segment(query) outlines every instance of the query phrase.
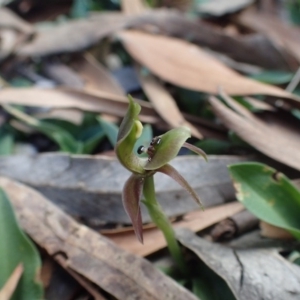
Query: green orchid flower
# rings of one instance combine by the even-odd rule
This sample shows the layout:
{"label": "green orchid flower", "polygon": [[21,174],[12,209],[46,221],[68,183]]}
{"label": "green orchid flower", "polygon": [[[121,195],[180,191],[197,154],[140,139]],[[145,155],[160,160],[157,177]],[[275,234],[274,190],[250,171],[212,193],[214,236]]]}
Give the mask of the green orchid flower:
{"label": "green orchid flower", "polygon": [[[128,110],[120,126],[115,150],[118,158],[122,165],[133,173],[124,185],[122,197],[124,208],[132,222],[135,233],[140,242],[143,242],[142,226],[142,222],[140,205],[142,192],[145,199],[143,202],[146,206],[153,221],[162,231],[167,241],[170,250],[175,259],[180,263],[180,251],[171,225],[168,219],[162,211],[160,206],[156,200],[153,177],[156,172],[159,172],[168,175],[188,191],[195,201],[201,206],[201,201],[195,192],[185,179],[181,176],[175,168],[168,164],[172,159],[176,157],[181,148],[185,147],[202,156],[206,159],[206,154],[200,149],[186,142],[191,135],[189,128],[183,127],[173,129],[160,136],[154,137],[148,147],[141,145],[135,154],[133,150],[136,142],[141,135],[143,127],[138,118],[141,108],[129,95],[129,105]],[[147,158],[138,155],[146,152]]]}

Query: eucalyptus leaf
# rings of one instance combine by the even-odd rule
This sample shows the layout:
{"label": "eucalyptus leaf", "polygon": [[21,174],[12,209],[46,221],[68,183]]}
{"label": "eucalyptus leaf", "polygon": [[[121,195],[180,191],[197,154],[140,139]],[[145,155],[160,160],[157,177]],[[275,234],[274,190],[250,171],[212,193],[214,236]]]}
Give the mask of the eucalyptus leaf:
{"label": "eucalyptus leaf", "polygon": [[22,300],[43,299],[43,292],[41,283],[37,281],[37,276],[41,266],[40,258],[38,252],[33,244],[20,228],[18,224],[11,205],[5,193],[0,188],[0,258],[0,290],[17,266],[21,263],[23,264],[24,270],[23,274],[11,299],[12,300]]}
{"label": "eucalyptus leaf", "polygon": [[234,183],[238,200],[241,201],[246,208],[260,219],[271,224],[285,229],[298,239],[300,239],[300,192],[285,175],[266,165],[253,162],[230,165],[229,170]]}

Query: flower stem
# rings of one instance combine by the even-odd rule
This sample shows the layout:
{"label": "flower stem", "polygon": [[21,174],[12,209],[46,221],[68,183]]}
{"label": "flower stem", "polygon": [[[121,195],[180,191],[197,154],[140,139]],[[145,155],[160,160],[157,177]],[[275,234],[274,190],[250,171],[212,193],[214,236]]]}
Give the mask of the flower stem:
{"label": "flower stem", "polygon": [[143,202],[146,206],[152,220],[155,224],[162,232],[166,240],[170,253],[174,260],[177,264],[179,269],[181,270],[183,274],[187,274],[187,270],[182,253],[182,252],[178,243],[175,236],[175,233],[171,224],[167,217],[165,215],[156,199],[155,193],[155,189],[153,175],[145,178],[144,186],[143,188],[143,192],[145,199]]}

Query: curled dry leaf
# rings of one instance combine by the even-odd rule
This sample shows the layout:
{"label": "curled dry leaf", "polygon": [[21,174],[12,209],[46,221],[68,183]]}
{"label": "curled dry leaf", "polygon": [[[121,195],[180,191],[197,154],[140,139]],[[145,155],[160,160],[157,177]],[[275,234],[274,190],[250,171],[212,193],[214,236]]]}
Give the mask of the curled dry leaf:
{"label": "curled dry leaf", "polygon": [[181,243],[195,253],[207,266],[224,279],[238,300],[255,300],[259,299],[294,300],[299,299],[300,293],[300,270],[298,266],[282,258],[275,248],[237,249],[239,248],[232,249],[216,243],[209,242],[199,237],[188,229],[181,228],[176,230],[177,237]]}
{"label": "curled dry leaf", "polygon": [[[129,176],[129,172],[123,168],[116,159],[98,156],[72,156],[65,154],[54,153],[28,156],[12,156],[0,158],[0,175],[15,179],[33,187],[41,192],[48,198],[72,215],[84,217],[87,221],[92,220],[98,220],[115,223],[129,223],[129,219],[124,211],[121,195],[123,186]],[[244,161],[245,158],[234,156],[210,156],[208,164],[201,158],[196,156],[176,157],[170,164],[179,171],[200,197],[205,207],[221,204],[234,198],[235,194],[227,168],[228,164]],[[170,217],[184,214],[199,207],[177,183],[163,174],[156,174],[155,178],[156,194],[158,200],[166,214]],[[145,222],[150,222],[149,216],[142,206],[142,217]]]}
{"label": "curled dry leaf", "polygon": [[178,39],[157,35],[153,35],[135,31],[122,31],[118,35],[131,56],[144,66],[148,68],[156,75],[164,80],[173,84],[193,90],[215,94],[217,93],[219,87],[224,88],[227,93],[235,95],[264,94],[293,99],[300,107],[300,100],[295,96],[277,87],[258,82],[245,77],[235,72],[204,51],[199,47],[187,42]]}
{"label": "curled dry leaf", "polygon": [[126,252],[104,237],[92,230],[76,222],[70,217],[55,206],[40,194],[32,189],[11,180],[5,178],[1,178],[0,185],[8,194],[10,198],[24,230],[42,247],[52,256],[62,252],[65,262],[69,268],[82,275],[118,299],[127,300],[137,299],[150,300],[172,299],[173,300],[196,300],[197,298],[184,288],[152,266],[150,262]]}
{"label": "curled dry leaf", "polygon": [[[245,209],[240,203],[233,202],[206,209],[205,211],[200,210],[196,210],[183,216],[183,219],[172,224],[176,228],[187,228],[195,232],[197,232],[209,227],[216,223]],[[147,256],[167,246],[166,241],[161,231],[156,228],[149,228],[147,229],[143,228],[144,244],[141,244],[136,238],[136,236],[133,231],[121,232],[114,234],[107,234],[107,236],[123,249],[135,254],[142,256]]]}
{"label": "curled dry leaf", "polygon": [[300,137],[298,128],[291,123],[290,119],[282,119],[279,114],[269,113],[270,122],[267,121],[267,117],[263,119],[256,116],[235,101],[229,97],[223,98],[233,109],[229,108],[216,98],[212,96],[210,98],[210,102],[214,111],[227,127],[235,132],[244,140],[260,151],[268,156],[293,168],[300,170],[300,152],[295,150],[300,148]]}

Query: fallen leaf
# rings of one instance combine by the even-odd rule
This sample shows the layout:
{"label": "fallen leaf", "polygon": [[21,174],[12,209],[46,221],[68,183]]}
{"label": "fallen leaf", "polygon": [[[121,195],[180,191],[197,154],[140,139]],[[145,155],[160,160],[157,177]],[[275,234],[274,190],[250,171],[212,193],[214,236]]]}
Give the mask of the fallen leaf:
{"label": "fallen leaf", "polygon": [[102,294],[100,294],[99,289],[98,289],[88,280],[82,276],[81,276],[75,272],[71,269],[69,267],[66,261],[62,255],[56,255],[55,258],[66,271],[83,287],[93,296],[94,300],[105,300],[108,298],[104,298]]}
{"label": "fallen leaf", "polygon": [[42,65],[42,69],[46,76],[51,79],[55,81],[57,84],[68,87],[80,89],[84,87],[84,83],[81,77],[68,66],[60,62],[44,62]]}
{"label": "fallen leaf", "polygon": [[261,235],[264,237],[275,239],[294,239],[294,237],[286,230],[282,228],[275,226],[263,221],[260,222]]}
{"label": "fallen leaf", "polygon": [[[143,229],[143,235],[144,243],[142,244],[137,240],[135,235],[133,231],[129,232],[123,232],[112,234],[106,235],[114,242],[123,249],[132,253],[142,256],[146,256],[151,254],[167,246],[165,239],[162,233],[159,229],[155,228],[151,228],[149,229]],[[233,215],[238,212],[242,211],[244,207],[236,202],[233,203],[225,204],[215,207],[206,209],[205,211],[200,210],[189,213],[183,216],[183,220],[173,223],[174,228],[182,227],[187,228],[195,232],[202,230],[224,219]]]}
{"label": "fallen leaf", "polygon": [[276,248],[253,248],[247,249],[231,248],[215,243],[209,242],[199,237],[190,230],[181,228],[176,230],[176,236],[181,243],[195,253],[201,260],[206,265],[217,274],[224,279],[233,293],[237,300],[255,300],[259,299],[294,300],[298,299],[300,295],[300,270],[298,266],[287,261],[278,253]]}
{"label": "fallen leaf", "polygon": [[[128,105],[128,99],[124,96],[120,96],[102,92],[98,90],[91,90],[87,91],[69,88],[59,89],[49,89],[27,88],[4,88],[0,90],[0,103],[7,103],[24,105],[29,106],[38,106],[60,108],[75,108],[95,112],[100,112],[122,117],[125,115]],[[137,101],[142,106],[141,121],[152,123],[160,121],[155,112],[150,105],[144,101]]]}
{"label": "fallen leaf", "polygon": [[34,39],[20,47],[19,48],[17,53],[21,56],[41,56],[50,55],[67,52],[75,52],[83,50],[96,43],[101,39],[114,32],[123,28],[128,22],[124,15],[116,13],[103,13],[91,18],[69,21],[60,25],[45,29],[36,29],[36,33]]}
{"label": "fallen leaf", "polygon": [[11,299],[12,296],[15,291],[15,290],[20,279],[24,270],[22,264],[19,264],[15,269],[2,288],[1,287],[0,294],[0,300],[7,300]]}
{"label": "fallen leaf", "polygon": [[5,178],[1,178],[0,182],[0,186],[5,189],[11,199],[16,212],[23,228],[31,237],[51,255],[56,256],[63,257],[69,268],[88,279],[118,299],[126,300],[139,299],[147,300],[176,299],[196,300],[196,297],[184,288],[152,266],[151,263],[143,259],[123,251],[106,238],[92,230],[76,222],[70,217],[59,209],[37,192],[21,184]]}
{"label": "fallen leaf", "polygon": [[130,55],[140,63],[148,68],[156,75],[166,81],[179,86],[193,90],[215,94],[217,93],[219,87],[224,88],[227,93],[235,95],[264,94],[292,99],[298,105],[300,105],[299,98],[277,87],[261,83],[242,76],[230,69],[200,48],[190,43],[178,39],[157,35],[153,35],[135,31],[122,31],[118,35]]}
{"label": "fallen leaf", "polygon": [[200,2],[197,6],[197,11],[200,13],[207,14],[211,15],[215,17],[219,17],[224,15],[226,14],[233,13],[250,5],[255,1],[253,0],[233,0],[229,1],[217,0],[211,0],[213,1],[205,2]]}
{"label": "fallen leaf", "polygon": [[147,8],[144,3],[143,0],[122,0],[121,3],[122,10],[125,14],[132,15],[143,13]]}
{"label": "fallen leaf", "polygon": [[112,94],[124,96],[124,92],[122,88],[119,84],[113,77],[108,70],[107,70],[90,54],[86,54],[80,57],[75,60],[72,64],[76,71],[83,79],[85,84],[85,88],[90,89],[98,89],[104,92],[110,93]]}
{"label": "fallen leaf", "polygon": [[283,48],[278,51],[278,47],[267,37],[261,34],[251,34],[235,36],[229,35],[209,24],[200,20],[193,20],[185,15],[175,10],[165,9],[150,11],[147,14],[139,15],[140,23],[136,21],[133,27],[138,29],[142,26],[143,29],[146,24],[151,25],[160,33],[190,41],[203,47],[222,53],[238,62],[242,62],[272,70],[290,70],[292,58]]}
{"label": "fallen leaf", "polygon": [[292,25],[287,22],[283,22],[277,17],[270,14],[259,13],[254,9],[250,9],[252,10],[247,10],[243,13],[239,15],[237,19],[240,24],[247,27],[257,31],[268,36],[272,40],[280,47],[284,48],[292,54],[299,62],[300,60],[299,48],[300,46],[300,31],[298,27]]}
{"label": "fallen leaf", "polygon": [[139,69],[138,72],[140,82],[145,93],[153,105],[154,108],[161,117],[173,128],[183,126],[190,127],[192,135],[199,139],[203,138],[202,134],[192,124],[185,120],[184,116],[182,115],[173,98],[170,94],[156,78],[150,74],[144,75],[141,69]]}
{"label": "fallen leaf", "polygon": [[222,97],[234,110],[230,109],[215,97],[210,97],[210,102],[215,113],[229,129],[233,130],[237,135],[257,149],[268,156],[293,168],[300,170],[300,153],[294,150],[300,147],[299,132],[297,126],[291,122],[291,117],[281,117],[277,114],[270,112],[267,116],[266,114],[261,118],[253,114],[228,96],[226,98]]}
{"label": "fallen leaf", "polygon": [[28,35],[29,35],[33,34],[35,30],[33,26],[17,15],[11,10],[7,8],[1,6],[0,11],[0,27],[7,28],[11,28],[19,31]]}
{"label": "fallen leaf", "polygon": [[[97,220],[101,222],[124,223],[131,224],[123,208],[121,196],[123,186],[130,173],[120,165],[116,158],[96,156],[74,156],[56,153],[46,154],[27,156],[9,156],[0,158],[0,174],[22,182],[33,187],[41,192],[49,199],[60,206],[71,215],[82,217],[87,220]],[[228,164],[244,161],[246,158],[234,156],[208,156],[209,164],[201,158],[196,156],[181,156],[173,160],[171,165],[176,168],[194,189],[202,200],[205,207],[217,205],[233,199],[235,194],[227,168]],[[157,198],[167,216],[171,217],[184,214],[199,207],[184,189],[166,175],[156,173],[155,178]],[[150,218],[143,206],[142,213],[144,222],[149,222]]]}

